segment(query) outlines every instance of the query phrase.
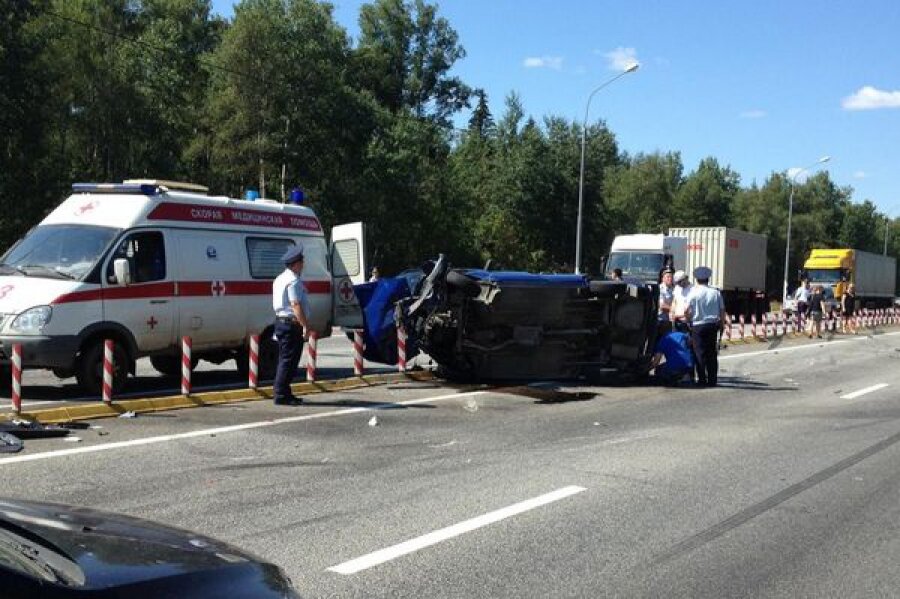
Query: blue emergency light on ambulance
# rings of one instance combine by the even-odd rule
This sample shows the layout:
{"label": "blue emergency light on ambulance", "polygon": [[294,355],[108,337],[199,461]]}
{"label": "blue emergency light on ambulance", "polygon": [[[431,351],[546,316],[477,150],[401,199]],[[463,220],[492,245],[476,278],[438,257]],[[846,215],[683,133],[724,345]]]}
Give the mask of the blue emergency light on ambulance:
{"label": "blue emergency light on ambulance", "polygon": [[339,285],[365,283],[364,242],[361,222],[334,227],[330,245],[315,212],[308,206],[209,195],[206,187],[189,183],[137,178],[116,183],[76,183],[73,193],[0,257],[0,366],[9,364],[12,345],[22,345],[24,367],[49,369],[62,378],[74,376],[89,393],[100,394],[105,339],[114,340],[114,392],[120,391],[139,358],[148,357],[156,370],[171,377],[180,374],[180,337],[192,338],[193,358],[218,363],[234,360],[240,373],[247,372],[250,336],[260,335],[259,376],[265,379],[267,368],[273,372],[275,348],[271,346],[272,313],[272,281],[284,268],[279,259],[288,248],[304,245],[307,267],[303,279],[311,299],[311,327],[323,337],[330,334],[331,327],[362,328],[362,313],[354,296],[335,295]]}

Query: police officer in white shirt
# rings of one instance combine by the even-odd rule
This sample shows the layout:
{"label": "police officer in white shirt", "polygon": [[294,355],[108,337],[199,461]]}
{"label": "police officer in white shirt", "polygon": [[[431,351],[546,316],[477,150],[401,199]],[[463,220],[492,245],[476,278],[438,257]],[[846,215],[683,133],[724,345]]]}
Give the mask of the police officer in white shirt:
{"label": "police officer in white shirt", "polygon": [[677,270],[673,276],[673,294],[672,305],[670,313],[670,320],[672,321],[674,329],[680,332],[688,332],[688,322],[685,315],[687,310],[687,299],[692,288],[686,273],[682,270]]}
{"label": "police officer in white shirt", "polygon": [[278,342],[279,357],[273,389],[274,403],[280,405],[300,405],[302,400],[294,396],[291,389],[291,383],[296,374],[303,347],[304,340],[308,338],[310,332],[308,318],[310,312],[307,291],[300,277],[304,264],[304,257],[302,247],[298,245],[289,249],[281,258],[287,269],[273,281],[273,308],[275,312],[275,336]]}
{"label": "police officer in white shirt", "polygon": [[702,386],[716,386],[718,369],[718,334],[724,328],[725,316],[724,300],[719,290],[708,286],[712,273],[708,267],[700,266],[694,270],[695,283],[688,297],[687,316],[691,324],[691,335],[695,358],[698,384]]}

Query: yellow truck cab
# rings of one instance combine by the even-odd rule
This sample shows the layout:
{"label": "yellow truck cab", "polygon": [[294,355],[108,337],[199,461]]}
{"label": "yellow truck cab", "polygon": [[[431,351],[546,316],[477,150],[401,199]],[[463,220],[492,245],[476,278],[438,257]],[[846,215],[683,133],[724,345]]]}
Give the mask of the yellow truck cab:
{"label": "yellow truck cab", "polygon": [[872,308],[890,306],[895,294],[896,268],[896,258],[852,249],[812,249],[808,258],[804,264],[803,271],[812,286],[819,284],[824,287],[827,300],[832,306],[836,306],[840,300],[839,293],[835,293],[835,287],[842,281],[855,284],[858,307]]}

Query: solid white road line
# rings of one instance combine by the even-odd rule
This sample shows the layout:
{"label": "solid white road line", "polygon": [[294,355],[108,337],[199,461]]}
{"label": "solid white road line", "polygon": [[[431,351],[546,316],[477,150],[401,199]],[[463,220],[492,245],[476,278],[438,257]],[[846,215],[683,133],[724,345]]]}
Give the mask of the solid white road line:
{"label": "solid white road line", "polygon": [[568,497],[587,490],[578,486],[568,486],[557,490],[456,524],[360,557],[329,568],[327,570],[346,575],[353,574],[418,550],[536,508]]}
{"label": "solid white road line", "polygon": [[840,399],[854,399],[861,396],[880,390],[889,386],[889,384],[885,383],[881,383],[857,391],[840,396]]}
{"label": "solid white road line", "polygon": [[340,416],[388,408],[397,405],[404,406],[476,396],[485,394],[486,390],[472,392],[456,393],[398,402],[387,402],[370,406],[351,408],[283,418],[198,430],[182,433],[142,438],[125,441],[85,446],[70,449],[49,451],[10,457],[0,458],[0,465],[46,459],[57,457],[119,449],[160,443],[177,440],[249,430],[317,419]]}
{"label": "solid white road line", "polygon": [[[777,355],[781,353],[811,349],[815,349],[828,348],[848,343],[864,341],[868,340],[869,336],[862,336],[849,339],[816,343],[803,345],[769,349],[751,352],[737,353],[724,356],[720,355],[718,359],[719,361],[759,356],[764,355]],[[900,335],[900,332],[877,334],[876,338]]]}

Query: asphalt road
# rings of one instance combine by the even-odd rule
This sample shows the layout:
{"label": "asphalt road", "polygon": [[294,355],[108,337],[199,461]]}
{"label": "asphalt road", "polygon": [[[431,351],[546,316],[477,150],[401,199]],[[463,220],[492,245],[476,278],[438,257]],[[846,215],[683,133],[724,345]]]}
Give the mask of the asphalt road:
{"label": "asphalt road", "polygon": [[10,496],[93,506],[196,530],[234,543],[284,567],[304,597],[867,597],[900,595],[900,501],[900,333],[811,344],[801,340],[772,348],[760,345],[729,349],[722,354],[722,386],[712,389],[615,386],[470,388],[409,384],[314,396],[306,407],[283,407],[257,402],[94,422],[101,427],[76,432],[80,443],[55,439],[28,442],[24,453],[0,458],[0,472]]}

